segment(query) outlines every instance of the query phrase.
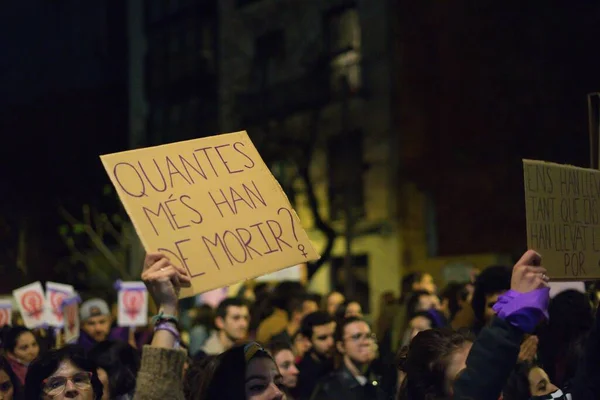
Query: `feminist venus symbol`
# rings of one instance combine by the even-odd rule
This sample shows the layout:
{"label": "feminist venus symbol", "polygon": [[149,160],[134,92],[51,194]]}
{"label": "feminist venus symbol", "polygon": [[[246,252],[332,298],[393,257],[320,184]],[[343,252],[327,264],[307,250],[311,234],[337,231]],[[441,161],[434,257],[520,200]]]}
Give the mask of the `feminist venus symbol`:
{"label": "feminist venus symbol", "polygon": [[129,315],[130,319],[134,319],[140,311],[142,306],[143,299],[143,295],[141,291],[137,290],[125,290],[123,294],[123,306],[127,315]]}
{"label": "feminist venus symbol", "polygon": [[67,297],[67,294],[59,291],[51,291],[50,294],[50,302],[52,307],[52,311],[53,313],[56,317],[59,322],[63,319],[61,308],[63,300]]}
{"label": "feminist venus symbol", "polygon": [[29,315],[31,317],[35,319],[39,319],[43,312],[43,299],[40,293],[33,291],[27,291],[21,298],[21,304],[23,308]]}
{"label": "feminist venus symbol", "polygon": [[5,308],[1,309],[0,310],[0,327],[4,326],[9,324],[10,318],[9,313],[9,309]]}

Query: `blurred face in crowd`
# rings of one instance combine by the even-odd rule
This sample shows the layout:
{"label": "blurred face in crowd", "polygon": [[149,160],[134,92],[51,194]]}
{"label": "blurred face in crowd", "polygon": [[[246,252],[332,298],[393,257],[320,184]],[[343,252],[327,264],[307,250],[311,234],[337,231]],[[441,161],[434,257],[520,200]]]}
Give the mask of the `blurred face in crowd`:
{"label": "blurred face in crowd", "polygon": [[362,308],[360,304],[357,302],[350,302],[347,307],[346,310],[345,314],[345,318],[353,317],[357,317],[361,318],[363,316],[362,312]]}
{"label": "blurred face in crowd", "polygon": [[421,280],[422,281],[417,282],[413,284],[413,291],[417,291],[421,290],[426,291],[432,294],[436,293],[437,289],[432,276],[429,274],[424,274]]}
{"label": "blurred face in crowd", "polygon": [[0,370],[0,400],[13,400],[14,388],[10,379],[9,375],[4,370]]}
{"label": "blurred face in crowd", "polygon": [[453,384],[457,377],[460,372],[466,368],[466,360],[470,351],[472,347],[472,342],[467,342],[450,356],[448,360],[448,364],[445,370],[445,378],[446,392],[452,394],[453,392]]}
{"label": "blurred face in crowd", "polygon": [[492,294],[484,296],[486,300],[484,314],[484,319],[486,324],[490,322],[493,318],[495,315],[495,311],[494,313],[493,307],[498,300],[498,298],[505,292],[500,292]]}
{"label": "blurred face in crowd", "polygon": [[238,341],[246,338],[248,330],[250,317],[248,308],[245,306],[227,306],[226,316],[224,320],[218,317],[215,321],[218,329],[222,330],[234,341]]}
{"label": "blurred face in crowd", "polygon": [[294,353],[297,357],[303,357],[305,353],[309,351],[312,345],[309,339],[307,338],[303,335],[299,333],[294,336],[292,345]]}
{"label": "blurred face in crowd", "polygon": [[334,334],[336,325],[334,321],[324,325],[314,326],[313,329],[311,341],[312,347],[317,354],[321,356],[329,358],[332,356],[334,348]]}
{"label": "blurred face in crowd", "polygon": [[294,354],[289,350],[285,349],[278,352],[275,356],[275,361],[278,368],[282,376],[282,381],[283,385],[289,388],[295,388],[297,384],[297,379],[299,372],[296,366],[295,361]]}
{"label": "blurred face in crowd", "polygon": [[109,379],[106,371],[102,368],[98,368],[97,370],[97,374],[99,379],[103,386],[103,393],[102,400],[110,400],[110,394]]}
{"label": "blurred face in crowd", "polygon": [[269,358],[260,357],[252,359],[249,363],[246,369],[245,387],[246,397],[247,400],[281,400],[286,398],[281,388],[283,379],[274,361]]}
{"label": "blurred face in crowd", "polygon": [[436,295],[420,295],[419,300],[416,311],[418,312],[421,311],[427,311],[431,309],[440,309],[441,307],[439,299]]}
{"label": "blurred face in crowd", "polygon": [[24,332],[18,337],[14,351],[13,356],[20,361],[26,363],[30,363],[38,356],[39,352],[39,347],[36,339],[34,335],[30,332]]}
{"label": "blurred face in crowd", "polygon": [[341,293],[337,292],[333,292],[328,296],[327,301],[327,311],[330,315],[334,316],[335,312],[340,305],[344,303],[345,299],[345,298]]}
{"label": "blurred face in crowd", "polygon": [[58,368],[54,373],[44,380],[43,395],[43,400],[60,400],[67,399],[92,400],[95,398],[91,382],[91,374],[77,367],[69,360],[65,360],[60,363]]}
{"label": "blurred face in crowd", "polygon": [[551,383],[549,378],[547,374],[543,369],[538,367],[533,367],[529,372],[528,377],[531,396],[544,396],[554,392],[558,390],[558,389],[555,385]]}
{"label": "blurred face in crowd", "polygon": [[314,312],[318,311],[319,308],[317,303],[315,301],[311,300],[305,300],[303,303],[302,310],[303,316],[310,314]]}
{"label": "blurred face in crowd", "polygon": [[420,332],[427,330],[432,329],[431,320],[423,316],[417,316],[409,321],[408,332],[408,338],[409,340],[407,344]]}
{"label": "blurred face in crowd", "polygon": [[355,364],[364,365],[369,364],[373,359],[374,341],[374,337],[368,324],[363,321],[357,321],[347,325],[344,329],[344,335],[341,341],[337,343],[337,348],[339,352]]}
{"label": "blurred face in crowd", "polygon": [[82,330],[86,333],[91,337],[97,342],[101,342],[108,339],[112,322],[110,316],[106,315],[100,315],[98,316],[90,317],[83,323]]}

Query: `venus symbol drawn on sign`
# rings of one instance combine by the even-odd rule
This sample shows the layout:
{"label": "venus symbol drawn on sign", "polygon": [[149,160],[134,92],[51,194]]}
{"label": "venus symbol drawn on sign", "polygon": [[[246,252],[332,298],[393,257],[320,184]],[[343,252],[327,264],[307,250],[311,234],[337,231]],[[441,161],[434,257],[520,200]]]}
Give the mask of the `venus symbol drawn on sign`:
{"label": "venus symbol drawn on sign", "polygon": [[54,314],[59,322],[63,319],[62,311],[61,313],[61,308],[63,300],[67,297],[67,294],[62,292],[56,291],[52,291],[50,294],[50,301],[52,309],[53,314]]}
{"label": "venus symbol drawn on sign", "polygon": [[73,306],[71,306],[66,308],[66,320],[69,331],[72,332],[74,331],[76,323],[76,319],[77,307]]}
{"label": "venus symbol drawn on sign", "polygon": [[[277,212],[278,216],[282,210],[287,212],[290,219],[292,232],[295,240],[298,242],[298,239],[295,227],[294,219],[292,214],[291,211],[284,207],[281,207]],[[301,252],[300,253],[304,258],[306,258],[308,254],[305,249],[305,246],[301,243],[297,245],[297,249]]]}
{"label": "venus symbol drawn on sign", "polygon": [[141,310],[144,297],[142,291],[138,290],[125,290],[122,297],[123,302],[123,306],[126,313],[133,321]]}
{"label": "venus symbol drawn on sign", "polygon": [[43,305],[44,301],[40,293],[33,291],[28,291],[23,294],[20,301],[23,308],[31,318],[38,319],[42,316],[43,312]]}
{"label": "venus symbol drawn on sign", "polygon": [[2,308],[4,309],[0,309],[0,327],[4,326],[9,324],[10,319],[10,315],[9,311],[11,311],[7,308]]}

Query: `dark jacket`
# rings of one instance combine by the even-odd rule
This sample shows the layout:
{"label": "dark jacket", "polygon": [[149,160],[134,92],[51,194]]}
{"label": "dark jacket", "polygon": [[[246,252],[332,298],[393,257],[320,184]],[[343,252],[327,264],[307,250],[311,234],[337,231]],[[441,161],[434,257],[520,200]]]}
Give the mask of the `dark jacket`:
{"label": "dark jacket", "polygon": [[388,397],[381,387],[379,377],[371,373],[366,376],[367,382],[363,387],[354,377],[345,365],[334,371],[320,381],[313,394],[310,400],[336,400],[340,399],[347,400],[387,400]]}
{"label": "dark jacket", "polygon": [[309,400],[319,381],[333,371],[333,361],[329,359],[324,359],[320,357],[312,350],[310,350],[297,365],[299,372],[297,385],[292,392],[293,398],[301,400]]}
{"label": "dark jacket", "polygon": [[517,362],[520,347],[524,334],[521,330],[496,316],[490,326],[482,329],[473,346],[466,360],[466,368],[458,376],[454,384],[454,399],[473,400],[498,400],[513,368]]}
{"label": "dark jacket", "polygon": [[600,306],[597,311],[595,323],[590,334],[587,339],[585,350],[578,364],[576,372],[570,386],[570,391],[574,400],[587,400],[598,399],[600,396]]}

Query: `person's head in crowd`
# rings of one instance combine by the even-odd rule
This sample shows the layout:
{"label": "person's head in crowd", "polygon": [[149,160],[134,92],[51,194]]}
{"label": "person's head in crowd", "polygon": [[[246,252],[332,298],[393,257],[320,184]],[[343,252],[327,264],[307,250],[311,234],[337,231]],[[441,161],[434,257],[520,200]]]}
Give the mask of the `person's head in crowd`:
{"label": "person's head in crowd", "polygon": [[211,306],[206,304],[202,304],[194,309],[193,316],[192,314],[193,320],[192,326],[203,326],[210,330],[213,326],[214,322],[214,311]]}
{"label": "person's head in crowd", "polygon": [[351,370],[359,370],[363,375],[367,368],[374,358],[374,351],[375,336],[371,331],[369,324],[361,318],[353,316],[344,319],[338,322],[335,333],[336,350],[342,357],[342,361],[345,366]]}
{"label": "person's head in crowd", "polygon": [[192,361],[185,375],[183,385],[183,390],[185,395],[185,399],[190,400],[200,400],[202,383],[212,364],[217,357],[216,355],[207,355],[203,353],[199,353]]}
{"label": "person's head in crowd", "polygon": [[399,368],[405,374],[400,390],[400,399],[439,399],[452,398],[453,393],[452,384],[459,372],[466,368],[466,360],[474,341],[467,333],[457,332],[447,328],[440,328],[423,331],[415,336],[409,346],[404,358],[399,361]]}
{"label": "person's head in crowd", "polygon": [[437,290],[437,287],[434,282],[433,278],[430,274],[422,272],[412,272],[407,275],[402,279],[401,288],[401,292],[400,303],[403,304],[407,301],[411,293],[417,291],[423,291],[427,292],[431,294],[435,294]]}
{"label": "person's head in crowd", "polygon": [[219,305],[216,310],[215,321],[215,326],[219,331],[225,341],[233,343],[243,340],[247,337],[250,317],[248,308],[246,304],[243,300],[236,298],[225,298]]}
{"label": "person's head in crowd", "polygon": [[503,390],[503,400],[519,400],[540,399],[546,398],[550,399],[555,398],[548,395],[556,394],[560,389],[551,382],[547,373],[540,367],[534,364],[526,363],[519,363],[512,372]]}
{"label": "person's head in crowd", "polygon": [[270,344],[268,349],[274,360],[282,376],[282,383],[286,388],[291,389],[295,388],[297,384],[299,371],[295,363],[295,357],[291,347],[289,344],[281,341],[275,341]]}
{"label": "person's head in crowd", "polygon": [[440,294],[440,299],[441,305],[440,310],[448,320],[452,320],[457,313],[467,304],[470,304],[472,297],[471,293],[467,287],[467,283],[462,283],[452,282],[445,287]]}
{"label": "person's head in crowd", "polygon": [[336,321],[341,320],[345,318],[354,317],[362,318],[363,316],[361,304],[356,301],[351,301],[347,300],[338,307],[334,315]]}
{"label": "person's head in crowd", "polygon": [[337,291],[331,291],[325,298],[325,310],[329,315],[334,316],[337,309],[340,305],[344,303],[346,297],[341,293]]}
{"label": "person's head in crowd", "polygon": [[51,350],[37,358],[30,366],[26,379],[25,390],[25,398],[30,399],[59,400],[73,398],[84,400],[101,400],[103,395],[103,386],[98,377],[96,365],[86,357],[83,349],[77,346],[69,345],[57,350]]}
{"label": "person's head in crowd", "polygon": [[4,357],[0,356],[0,400],[20,400],[22,397],[22,389],[21,384],[7,361]]}
{"label": "person's head in crowd", "polygon": [[94,340],[97,342],[101,342],[108,339],[111,330],[112,318],[110,310],[106,301],[98,298],[94,298],[86,301],[80,306],[80,317],[82,330]]}
{"label": "person's head in crowd", "polygon": [[413,338],[419,333],[426,330],[432,329],[436,327],[435,321],[430,313],[426,311],[422,311],[417,313],[409,320],[407,328],[402,340],[402,346],[409,345]]}
{"label": "person's head in crowd", "polygon": [[219,400],[223,399],[234,400],[280,400],[285,399],[283,383],[283,378],[270,354],[255,342],[237,345],[218,356],[210,365],[201,384],[200,392],[200,398],[204,400]]}
{"label": "person's head in crowd", "polygon": [[486,268],[477,278],[475,285],[475,289],[471,303],[475,318],[475,324],[474,329],[476,333],[484,326],[491,322],[495,314],[493,307],[501,295],[510,289],[512,272],[512,267],[498,265]]}
{"label": "person's head in crowd", "polygon": [[288,315],[289,325],[296,327],[299,327],[301,322],[305,315],[307,315],[318,310],[318,305],[307,295],[302,295],[289,299],[286,306],[286,311]]}
{"label": "person's head in crowd", "polygon": [[541,329],[539,337],[539,355],[542,362],[553,383],[563,388],[575,374],[579,360],[585,349],[585,342],[594,323],[594,317],[591,303],[587,295],[575,290],[566,290],[556,295],[550,302],[548,310],[549,318],[548,325]]}
{"label": "person's head in crowd", "polygon": [[325,312],[318,311],[305,316],[301,325],[300,332],[303,336],[310,340],[311,346],[311,350],[318,356],[324,358],[331,358],[334,351],[334,336],[336,323],[331,315]]}
{"label": "person's head in crowd", "polygon": [[440,305],[438,297],[434,294],[424,291],[419,290],[412,293],[409,298],[406,304],[407,312],[407,318],[410,319],[415,315],[420,312],[427,311],[431,309],[438,309]]}
{"label": "person's head in crowd", "polygon": [[304,286],[299,282],[291,281],[282,281],[276,285],[271,294],[271,302],[273,306],[279,309],[283,310],[287,310],[287,305],[290,299],[306,295],[306,290]]}
{"label": "person's head in crowd", "polygon": [[7,356],[21,363],[26,365],[32,362],[39,355],[40,349],[36,338],[32,331],[22,326],[15,326],[8,329],[5,333],[3,340],[3,346],[6,352]]}
{"label": "person's head in crowd", "polygon": [[312,345],[310,340],[303,335],[299,329],[295,334],[293,334],[291,338],[292,348],[294,354],[297,358],[301,359],[310,349]]}
{"label": "person's head in crowd", "polygon": [[96,345],[88,354],[88,358],[105,371],[109,378],[109,394],[110,398],[127,395],[132,395],[135,389],[136,378],[140,365],[140,357],[138,352],[126,342],[107,340]]}

